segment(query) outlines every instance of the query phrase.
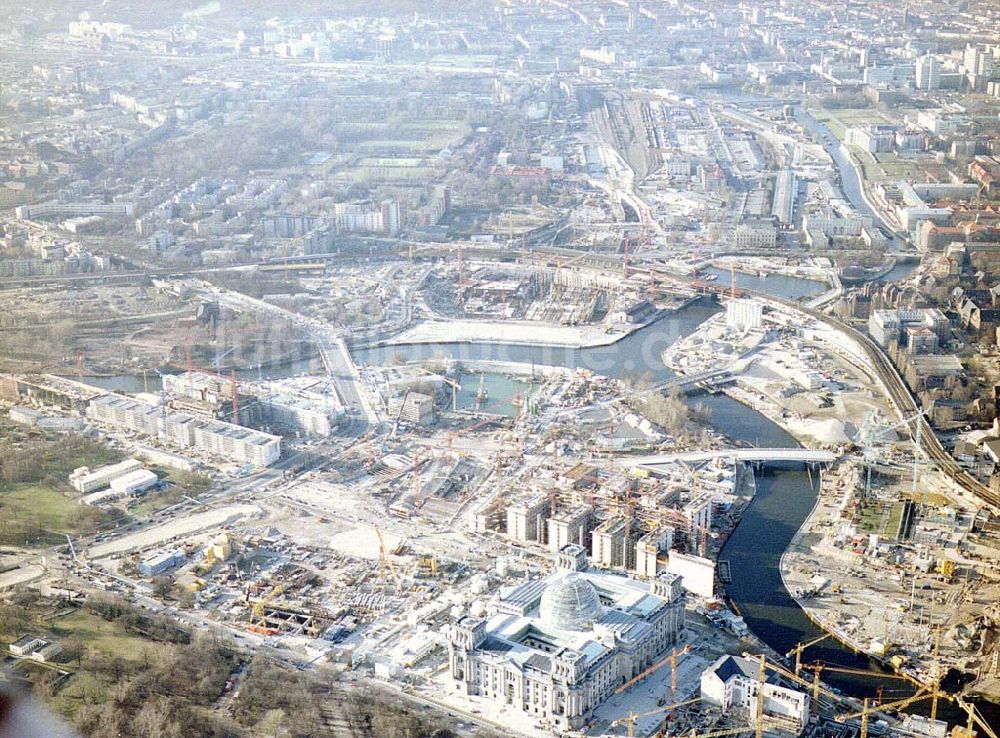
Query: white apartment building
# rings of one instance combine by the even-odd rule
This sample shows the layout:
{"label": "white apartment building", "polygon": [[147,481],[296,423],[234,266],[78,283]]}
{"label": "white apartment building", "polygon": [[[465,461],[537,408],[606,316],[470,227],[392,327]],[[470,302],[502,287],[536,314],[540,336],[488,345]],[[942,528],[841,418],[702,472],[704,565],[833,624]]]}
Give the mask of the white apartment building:
{"label": "white apartment building", "polygon": [[197,420],[193,426],[193,445],[196,449],[213,455],[259,467],[269,466],[280,458],[280,437],[217,420]]}
{"label": "white apartment building", "polygon": [[85,414],[94,421],[118,430],[124,430],[159,439],[169,445],[186,448],[224,458],[230,461],[268,467],[280,457],[281,437],[216,420],[197,419],[187,415],[168,412],[162,407],[143,403],[120,395],[108,394],[91,399]]}
{"label": "white apartment building", "polygon": [[130,474],[143,468],[142,463],[134,459],[129,459],[118,463],[105,466],[92,470],[87,467],[81,467],[73,471],[69,478],[70,485],[79,492],[85,494],[110,486],[112,481]]}
{"label": "white apartment building", "polygon": [[726,305],[726,325],[731,328],[742,331],[747,330],[758,329],[762,327],[763,306],[760,302],[749,299],[732,299]]}
{"label": "white apartment building", "polygon": [[323,437],[332,435],[334,410],[321,400],[284,393],[268,396],[265,405],[269,422],[281,427]]}

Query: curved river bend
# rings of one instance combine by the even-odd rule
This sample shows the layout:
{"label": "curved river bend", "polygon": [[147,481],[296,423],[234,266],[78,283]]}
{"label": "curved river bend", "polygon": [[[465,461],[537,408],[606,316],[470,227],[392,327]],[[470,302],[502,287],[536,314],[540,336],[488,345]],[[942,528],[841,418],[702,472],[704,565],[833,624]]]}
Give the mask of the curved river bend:
{"label": "curved river bend", "polygon": [[[720,557],[729,560],[733,580],[726,588],[753,633],[779,653],[786,653],[791,647],[822,634],[787,592],[780,576],[779,561],[794,535],[812,510],[816,497],[815,481],[800,465],[772,465],[757,480],[757,494],[723,548]],[[354,351],[354,357],[359,364],[381,364],[397,359],[411,360],[439,358],[474,360],[497,360],[584,368],[611,376],[647,375],[655,381],[675,376],[659,359],[663,350],[679,338],[689,334],[720,309],[714,302],[699,301],[663,318],[611,346],[582,349],[461,343],[409,344]],[[765,447],[792,447],[800,444],[780,427],[749,407],[722,394],[697,398],[711,409],[711,424],[735,442]],[[862,655],[857,655],[831,638],[806,652],[805,661],[820,660],[835,665],[872,670],[871,676],[824,675],[824,680],[851,695],[871,698],[881,686],[886,701],[913,692],[898,680],[879,679],[879,665]],[[964,721],[964,714],[944,703],[939,706],[939,716],[952,723]],[[1000,712],[991,703],[980,703],[980,708],[991,723],[996,725]],[[914,712],[927,714],[929,700],[914,705]]]}
{"label": "curved river bend", "polygon": [[[719,554],[730,562],[733,581],[726,588],[753,633],[776,651],[784,653],[797,644],[822,634],[785,590],[779,571],[780,557],[814,505],[816,494],[811,477],[801,467],[773,464],[757,479],[757,494]],[[656,382],[674,376],[661,360],[662,351],[676,340],[689,334],[721,308],[714,302],[698,301],[670,314],[610,346],[581,349],[535,346],[455,343],[411,344],[353,351],[358,364],[386,364],[398,358],[412,360],[438,358],[504,361],[584,368],[614,377],[646,375]],[[736,442],[765,447],[790,447],[798,445],[794,438],[764,416],[723,394],[697,398],[711,409],[713,426]],[[821,660],[831,664],[872,670],[872,676],[825,676],[825,681],[854,696],[871,697],[881,686],[886,699],[909,692],[896,680],[878,679],[878,665],[829,639],[805,652],[805,661]],[[142,377],[107,377],[96,383],[112,389],[142,391]],[[1000,708],[990,702],[978,705],[991,724],[1000,725]],[[964,714],[943,703],[938,714],[953,723],[964,721]],[[287,375],[316,370],[314,365],[305,362],[272,374]],[[813,292],[812,285],[791,284],[791,290],[800,294]],[[926,712],[929,700],[915,705],[915,712]],[[784,292],[789,285],[781,284],[776,291]]]}

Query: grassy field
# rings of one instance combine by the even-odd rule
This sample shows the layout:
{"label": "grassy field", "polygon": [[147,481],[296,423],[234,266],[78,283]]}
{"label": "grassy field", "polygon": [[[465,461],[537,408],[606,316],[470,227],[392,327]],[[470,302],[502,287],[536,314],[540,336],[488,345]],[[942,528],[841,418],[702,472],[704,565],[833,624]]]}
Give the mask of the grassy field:
{"label": "grassy field", "polygon": [[884,506],[879,504],[865,506],[860,512],[857,523],[858,530],[863,533],[879,533],[884,512]]}
{"label": "grassy field", "polygon": [[79,496],[68,483],[68,474],[80,466],[96,467],[122,459],[120,452],[94,439],[76,435],[49,436],[0,419],[0,545],[50,545],[61,541],[63,532],[72,534],[90,530],[95,524],[110,516],[97,509],[78,506],[76,501]]}
{"label": "grassy field", "polygon": [[828,127],[833,135],[840,140],[844,140],[846,127],[867,123],[881,124],[894,122],[889,118],[877,110],[866,108],[859,109],[853,108],[843,108],[831,109],[819,106],[807,106],[808,111],[819,121]]}
{"label": "grassy field", "polygon": [[132,662],[143,662],[155,654],[168,650],[172,646],[148,639],[139,634],[130,632],[121,624],[108,621],[96,614],[84,609],[78,609],[55,620],[51,626],[52,635],[58,638],[72,637],[81,641],[84,645],[89,656],[100,655],[108,657],[119,657]]}
{"label": "grassy field", "polygon": [[88,610],[80,609],[56,619],[51,626],[51,636],[60,639],[73,639],[83,644],[82,669],[73,660],[66,665],[77,671],[52,698],[55,709],[72,720],[81,706],[88,702],[93,702],[105,695],[114,684],[114,660],[119,659],[124,663],[123,668],[140,668],[144,665],[156,662],[173,647],[130,632],[121,624],[108,621]]}
{"label": "grassy field", "polygon": [[60,533],[74,533],[78,530],[82,514],[81,505],[60,491],[44,484],[23,483],[11,485],[6,488],[0,488],[0,539],[12,545],[41,545],[62,540]]}
{"label": "grassy field", "polygon": [[886,537],[895,537],[897,533],[903,512],[904,504],[901,502],[897,502],[892,507],[889,513],[888,520],[883,532]]}
{"label": "grassy field", "polygon": [[918,158],[900,157],[893,154],[881,153],[876,156],[878,164],[886,179],[892,180],[905,179],[916,182],[933,181],[948,181],[948,169],[928,156]]}

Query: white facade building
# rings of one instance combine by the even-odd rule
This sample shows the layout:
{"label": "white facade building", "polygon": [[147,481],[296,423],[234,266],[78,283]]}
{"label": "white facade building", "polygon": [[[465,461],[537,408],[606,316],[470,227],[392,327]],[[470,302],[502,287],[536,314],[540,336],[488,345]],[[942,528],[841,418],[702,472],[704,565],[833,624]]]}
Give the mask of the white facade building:
{"label": "white facade building", "polygon": [[82,494],[86,494],[110,486],[114,480],[123,477],[143,468],[142,463],[134,459],[129,459],[118,463],[105,466],[92,470],[87,467],[77,468],[69,477],[69,481],[72,487]]}
{"label": "white facade building", "polygon": [[577,729],[590,720],[596,707],[613,694],[617,687],[655,663],[678,642],[684,626],[684,594],[677,577],[666,574],[647,583],[617,575],[587,571],[585,550],[578,545],[565,546],[557,556],[557,571],[545,578],[529,581],[501,594],[489,618],[464,617],[447,629],[450,674],[455,688],[464,694],[481,696],[524,713],[557,730]]}
{"label": "white facade building", "polygon": [[726,326],[741,331],[761,328],[762,324],[763,307],[762,303],[749,299],[733,299],[726,304]]}
{"label": "white facade building", "polygon": [[672,549],[668,552],[668,561],[667,572],[680,577],[681,583],[685,590],[700,597],[708,599],[714,596],[715,564],[713,560],[685,553]]}
{"label": "white facade building", "polygon": [[934,55],[928,54],[918,59],[915,66],[916,85],[917,89],[924,90],[935,90],[940,87],[941,77],[941,62]]}
{"label": "white facade building", "polygon": [[144,469],[139,469],[117,478],[110,483],[110,489],[117,494],[124,496],[128,496],[145,490],[153,486],[159,481],[157,475],[151,471]]}
{"label": "white facade building", "polygon": [[281,437],[221,421],[201,419],[182,414],[166,412],[164,407],[143,403],[120,395],[108,394],[91,399],[85,414],[95,422],[112,427],[116,430],[124,430],[159,439],[169,445],[188,448],[232,461],[257,466],[268,466],[279,459],[281,451]]}
{"label": "white facade building", "polygon": [[758,225],[742,224],[734,230],[732,238],[733,246],[738,249],[757,250],[766,250],[775,248],[777,241],[777,230],[771,225],[756,224]]}
{"label": "white facade building", "polygon": [[[750,717],[756,714],[758,695],[761,688],[759,663],[746,658],[728,655],[723,655],[701,674],[700,696],[703,702],[719,707],[724,715],[738,714]],[[766,675],[763,685],[763,715],[800,733],[808,720],[810,701],[808,694],[776,684],[774,674]]]}
{"label": "white facade building", "polygon": [[312,435],[328,437],[333,432],[333,418],[337,411],[325,398],[288,393],[269,395],[265,403],[269,421],[279,426]]}

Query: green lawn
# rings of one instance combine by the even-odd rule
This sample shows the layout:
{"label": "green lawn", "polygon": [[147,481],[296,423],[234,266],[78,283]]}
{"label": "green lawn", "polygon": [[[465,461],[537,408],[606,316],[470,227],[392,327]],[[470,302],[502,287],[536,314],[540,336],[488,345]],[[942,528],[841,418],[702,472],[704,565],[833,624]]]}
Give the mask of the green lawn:
{"label": "green lawn", "polygon": [[884,507],[880,504],[866,506],[860,511],[857,522],[857,526],[860,532],[865,533],[878,533],[881,525]]}
{"label": "green lawn", "polygon": [[891,507],[887,523],[884,530],[885,537],[896,537],[899,524],[902,518],[904,503],[898,502]]}
{"label": "green lawn", "polygon": [[80,669],[75,660],[67,664],[75,673],[53,699],[53,705],[58,712],[72,719],[80,705],[89,702],[100,702],[107,693],[112,681],[111,675],[104,670],[94,668],[96,664],[117,657],[134,669],[145,663],[156,663],[158,655],[170,649],[170,645],[157,642],[129,632],[120,624],[105,620],[97,614],[81,609],[56,619],[51,628],[51,636],[62,639],[72,638],[81,641],[85,648]]}
{"label": "green lawn", "polygon": [[148,639],[139,634],[130,633],[119,623],[105,620],[99,615],[84,609],[77,609],[53,622],[51,630],[54,637],[61,638],[71,637],[83,641],[88,655],[119,656],[128,661],[139,662],[145,660],[148,651],[150,656],[171,646]]}
{"label": "green lawn", "polygon": [[83,510],[77,502],[57,490],[42,484],[22,483],[0,488],[0,540],[8,545],[41,545],[62,538],[59,534],[77,532]]}
{"label": "green lawn", "polygon": [[819,106],[807,106],[807,110],[818,120],[828,127],[833,135],[840,140],[844,140],[846,127],[867,123],[881,124],[895,122],[877,110],[866,108],[859,109],[853,108],[836,108],[832,109]]}

